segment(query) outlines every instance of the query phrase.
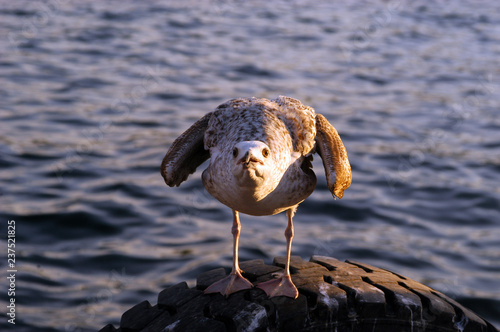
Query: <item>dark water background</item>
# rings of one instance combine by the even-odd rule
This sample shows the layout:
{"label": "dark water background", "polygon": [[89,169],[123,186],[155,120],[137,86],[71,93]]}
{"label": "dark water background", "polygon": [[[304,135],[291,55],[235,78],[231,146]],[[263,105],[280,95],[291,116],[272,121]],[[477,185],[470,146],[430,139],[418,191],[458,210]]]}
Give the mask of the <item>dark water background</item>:
{"label": "dark water background", "polygon": [[[172,141],[196,120],[229,98],[252,96],[274,98],[280,94],[298,98],[326,116],[341,132],[353,169],[353,183],[342,200],[334,201],[327,189],[319,157],[314,164],[319,180],[315,193],[301,205],[295,219],[296,231],[292,251],[306,259],[315,254],[358,260],[407,275],[451,296],[500,327],[500,3],[496,1],[366,1],[329,3],[320,1],[85,1],[53,0],[49,1],[0,1],[0,219],[2,223],[2,277],[7,269],[6,248],[7,220],[16,220],[17,277],[16,281],[17,331],[93,331],[108,323],[117,324],[123,311],[146,299],[155,304],[157,293],[165,287],[186,280],[192,287],[199,272],[231,264],[231,211],[210,197],[203,189],[199,171],[179,188],[167,188],[158,172],[161,159]],[[242,215],[241,260],[261,258],[270,263],[274,256],[285,254],[285,214],[259,218]],[[8,299],[5,278],[0,293],[3,308]],[[14,330],[2,315],[0,328]]]}

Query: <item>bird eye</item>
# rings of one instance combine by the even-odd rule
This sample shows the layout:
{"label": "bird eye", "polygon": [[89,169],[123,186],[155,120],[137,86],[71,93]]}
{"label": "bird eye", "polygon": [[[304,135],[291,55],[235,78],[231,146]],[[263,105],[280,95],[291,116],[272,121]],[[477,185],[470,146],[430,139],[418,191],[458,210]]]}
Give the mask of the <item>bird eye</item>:
{"label": "bird eye", "polygon": [[233,156],[235,159],[238,155],[238,148],[234,148],[233,151]]}
{"label": "bird eye", "polygon": [[270,153],[269,149],[265,148],[266,149],[263,149],[262,153],[263,157],[267,158],[268,157]]}

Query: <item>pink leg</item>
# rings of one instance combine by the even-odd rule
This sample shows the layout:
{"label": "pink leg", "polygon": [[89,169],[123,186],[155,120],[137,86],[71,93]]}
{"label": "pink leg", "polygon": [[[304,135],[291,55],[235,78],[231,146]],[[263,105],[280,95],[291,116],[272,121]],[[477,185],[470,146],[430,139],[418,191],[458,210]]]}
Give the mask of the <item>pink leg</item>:
{"label": "pink leg", "polygon": [[290,264],[291,248],[294,231],[292,220],[296,209],[296,207],[287,210],[288,225],[285,231],[285,235],[287,242],[287,259],[285,267],[285,272],[281,277],[265,282],[258,284],[257,287],[263,289],[267,293],[269,297],[280,296],[285,296],[293,298],[297,298],[299,293],[297,289],[293,283],[291,279],[290,270]]}
{"label": "pink leg", "polygon": [[220,293],[227,297],[231,294],[241,290],[252,288],[253,284],[242,276],[238,261],[238,255],[239,237],[241,228],[241,224],[239,218],[239,214],[237,210],[233,210],[233,225],[232,229],[233,239],[233,265],[231,273],[226,277],[216,282],[207,288],[203,293]]}

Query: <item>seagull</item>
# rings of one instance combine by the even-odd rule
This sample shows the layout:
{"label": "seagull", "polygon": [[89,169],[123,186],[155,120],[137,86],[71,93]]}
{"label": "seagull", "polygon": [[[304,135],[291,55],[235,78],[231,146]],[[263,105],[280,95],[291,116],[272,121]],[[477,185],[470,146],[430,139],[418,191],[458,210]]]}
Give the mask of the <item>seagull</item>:
{"label": "seagull", "polygon": [[161,173],[168,187],[178,186],[204,162],[210,158],[209,166],[202,173],[203,185],[210,194],[222,203],[232,209],[233,215],[232,233],[233,237],[233,265],[230,274],[207,288],[204,293],[220,293],[226,297],[235,292],[253,287],[252,283],[243,277],[238,260],[238,250],[241,227],[239,213],[257,216],[273,215],[286,211],[288,222],[285,232],[287,257],[284,273],[277,278],[258,284],[257,287],[265,291],[269,297],[282,296],[297,298],[299,293],[291,278],[290,271],[291,248],[294,229],[292,220],[298,205],[310,195],[315,188],[317,180],[311,164],[314,152],[322,158],[328,188],[334,198],[342,198],[344,191],[351,185],[352,173],[346,150],[337,131],[323,115],[316,113],[312,107],[306,106],[294,98],[280,96],[273,100],[262,98],[237,98],[225,102],[196,122],[175,140],[167,152],[161,164]]}

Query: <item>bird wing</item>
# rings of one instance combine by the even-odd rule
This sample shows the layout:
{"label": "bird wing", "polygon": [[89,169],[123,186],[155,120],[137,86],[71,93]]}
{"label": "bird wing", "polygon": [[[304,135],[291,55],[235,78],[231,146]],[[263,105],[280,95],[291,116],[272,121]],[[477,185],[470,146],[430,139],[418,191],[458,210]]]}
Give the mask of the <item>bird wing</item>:
{"label": "bird wing", "polygon": [[172,187],[180,185],[190,174],[194,173],[197,167],[210,158],[210,152],[204,148],[204,135],[211,117],[213,113],[208,113],[194,124],[175,140],[163,159],[161,166],[161,173],[167,185]]}
{"label": "bird wing", "polygon": [[279,96],[279,97],[271,101],[277,105],[276,109],[279,117],[283,122],[288,130],[292,140],[294,151],[300,152],[301,154],[306,155],[312,151],[315,145],[316,128],[315,127],[315,112],[313,108],[305,105],[296,99],[284,96]]}
{"label": "bird wing", "polygon": [[316,151],[321,156],[323,163],[327,180],[327,184],[330,191],[334,197],[342,198],[344,190],[350,186],[352,178],[352,173],[346,150],[337,131],[327,120],[322,114],[316,114]]}

